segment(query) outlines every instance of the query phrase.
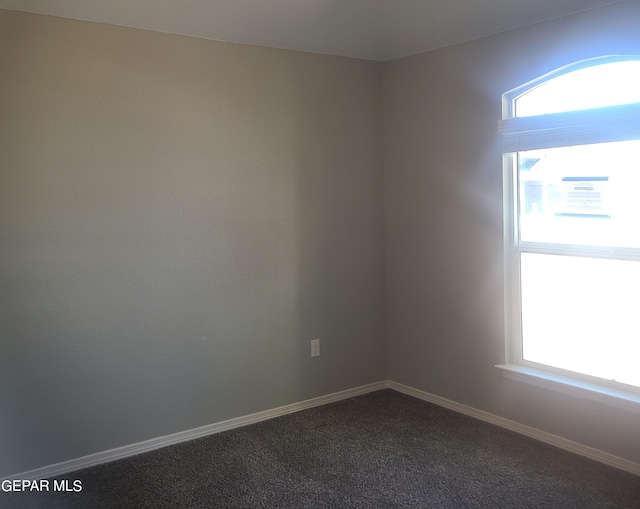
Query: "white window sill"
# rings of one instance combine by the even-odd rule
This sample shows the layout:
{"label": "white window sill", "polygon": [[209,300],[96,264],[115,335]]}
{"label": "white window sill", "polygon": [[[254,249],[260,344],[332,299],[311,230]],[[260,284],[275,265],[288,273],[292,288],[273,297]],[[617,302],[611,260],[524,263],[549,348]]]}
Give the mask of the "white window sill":
{"label": "white window sill", "polygon": [[586,399],[617,407],[635,413],[640,413],[640,395],[633,393],[572,378],[514,364],[496,365],[502,372],[505,378]]}

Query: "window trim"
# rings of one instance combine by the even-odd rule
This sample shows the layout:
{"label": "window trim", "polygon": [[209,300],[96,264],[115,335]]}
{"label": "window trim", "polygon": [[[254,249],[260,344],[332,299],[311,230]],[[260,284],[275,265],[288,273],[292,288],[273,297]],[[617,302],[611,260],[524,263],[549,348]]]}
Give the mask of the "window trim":
{"label": "window trim", "polygon": [[513,117],[515,100],[523,94],[552,79],[583,68],[621,61],[640,60],[638,55],[615,55],[595,58],[576,62],[555,70],[502,94],[503,118],[497,123],[503,144],[503,206],[505,362],[496,366],[505,378],[615,406],[636,413],[640,413],[640,388],[536,363],[523,359],[520,278],[520,253],[525,252],[621,259],[640,261],[640,249],[566,245],[519,241],[519,222],[516,210],[519,188],[519,172],[515,171],[515,154],[519,151],[592,143],[640,139],[640,103],[525,117]]}
{"label": "window trim", "polygon": [[[640,103],[635,103],[583,110],[524,117],[510,117],[499,121],[498,130],[502,134],[503,146],[503,152],[508,153],[546,148],[564,147],[574,145],[635,140],[640,129]],[[511,100],[516,101],[517,96]]]}
{"label": "window trim", "polygon": [[620,408],[630,412],[640,414],[640,395],[617,388],[609,387],[603,384],[586,381],[574,376],[561,375],[545,370],[514,364],[501,364],[495,366],[500,369],[504,378],[554,391]]}

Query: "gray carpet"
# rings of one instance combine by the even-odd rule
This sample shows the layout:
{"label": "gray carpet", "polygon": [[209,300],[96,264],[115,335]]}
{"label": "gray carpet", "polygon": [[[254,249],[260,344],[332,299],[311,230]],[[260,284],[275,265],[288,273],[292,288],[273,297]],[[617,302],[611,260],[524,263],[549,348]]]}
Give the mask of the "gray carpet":
{"label": "gray carpet", "polygon": [[61,477],[82,480],[83,489],[81,493],[0,494],[0,506],[22,508],[340,508],[504,508],[567,509],[640,508],[640,478],[488,424],[390,390],[384,390],[367,395],[282,417],[66,475]]}

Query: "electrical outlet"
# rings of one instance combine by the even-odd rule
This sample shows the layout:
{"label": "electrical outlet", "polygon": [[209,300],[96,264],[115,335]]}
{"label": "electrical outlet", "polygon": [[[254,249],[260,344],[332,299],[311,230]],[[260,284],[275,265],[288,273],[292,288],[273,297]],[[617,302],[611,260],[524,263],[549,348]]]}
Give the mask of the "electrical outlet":
{"label": "electrical outlet", "polygon": [[315,339],[311,340],[311,357],[316,357],[320,355],[320,339]]}

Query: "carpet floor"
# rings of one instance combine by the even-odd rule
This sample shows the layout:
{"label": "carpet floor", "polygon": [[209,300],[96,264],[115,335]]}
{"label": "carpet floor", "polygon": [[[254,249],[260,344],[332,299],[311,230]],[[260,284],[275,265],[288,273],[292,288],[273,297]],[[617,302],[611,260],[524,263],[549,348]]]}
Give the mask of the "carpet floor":
{"label": "carpet floor", "polygon": [[478,420],[390,390],[380,391],[300,412],[68,474],[59,478],[82,481],[81,492],[0,493],[0,508],[110,508],[124,509],[155,508],[187,509],[214,508],[425,508],[640,509],[640,478]]}

